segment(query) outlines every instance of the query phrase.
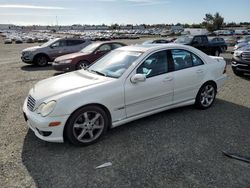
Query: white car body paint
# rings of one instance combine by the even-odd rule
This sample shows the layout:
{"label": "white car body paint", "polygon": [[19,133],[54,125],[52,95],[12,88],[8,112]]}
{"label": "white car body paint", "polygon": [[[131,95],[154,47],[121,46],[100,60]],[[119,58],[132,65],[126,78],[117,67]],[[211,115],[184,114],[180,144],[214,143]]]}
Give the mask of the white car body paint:
{"label": "white car body paint", "polygon": [[[56,101],[56,106],[52,112],[48,116],[43,117],[35,111],[28,110],[26,98],[23,106],[23,110],[27,117],[29,126],[35,133],[37,137],[43,140],[53,142],[64,142],[63,131],[67,121],[72,113],[83,106],[91,104],[98,104],[103,106],[110,112],[112,123],[112,128],[134,120],[172,108],[194,104],[197,93],[203,84],[208,81],[212,81],[216,82],[218,91],[224,84],[228,75],[222,73],[226,64],[223,58],[219,57],[214,57],[208,56],[202,52],[192,47],[178,44],[163,44],[159,45],[129,46],[120,48],[116,50],[143,52],[143,53],[124,73],[120,78],[114,78],[106,77],[81,70],[46,79],[37,83],[28,93],[36,100],[34,110],[43,102]],[[204,65],[188,68],[159,75],[146,80],[145,82],[132,83],[131,78],[136,72],[136,68],[150,55],[158,51],[170,49],[183,49],[191,52],[198,56],[204,63]],[[61,121],[61,126],[49,127],[49,122]],[[43,131],[52,131],[51,135],[46,137],[41,135],[38,130]]]}

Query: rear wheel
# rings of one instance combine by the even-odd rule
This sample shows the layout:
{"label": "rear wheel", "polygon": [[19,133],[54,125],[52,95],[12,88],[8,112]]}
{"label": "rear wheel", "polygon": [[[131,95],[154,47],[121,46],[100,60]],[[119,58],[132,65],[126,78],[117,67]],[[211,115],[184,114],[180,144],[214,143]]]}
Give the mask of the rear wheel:
{"label": "rear wheel", "polygon": [[196,101],[195,104],[197,108],[202,109],[206,109],[212,106],[213,103],[215,99],[216,93],[216,87],[214,83],[207,83],[201,87],[196,97]]}
{"label": "rear wheel", "polygon": [[214,55],[216,56],[220,56],[220,52],[217,48],[217,50],[215,50]]}
{"label": "rear wheel", "polygon": [[103,109],[97,106],[87,106],[78,110],[74,113],[72,115],[69,119],[67,123],[65,128],[65,132],[66,136],[71,143],[75,145],[82,146],[84,146],[92,144],[96,142],[104,135],[107,130],[109,121],[107,115]]}
{"label": "rear wheel", "polygon": [[35,61],[36,65],[40,66],[41,67],[47,66],[48,64],[48,58],[44,55],[39,55],[35,57]]}
{"label": "rear wheel", "polygon": [[84,61],[79,61],[76,66],[76,70],[85,69],[88,67],[89,63],[89,62],[82,60]]}

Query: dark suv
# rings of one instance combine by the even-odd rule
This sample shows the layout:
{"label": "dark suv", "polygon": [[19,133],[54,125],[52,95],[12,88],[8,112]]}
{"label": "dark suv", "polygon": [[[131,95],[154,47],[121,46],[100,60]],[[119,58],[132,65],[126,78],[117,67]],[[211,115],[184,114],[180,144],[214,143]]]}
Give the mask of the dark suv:
{"label": "dark suv", "polygon": [[232,68],[234,73],[238,76],[240,76],[244,74],[245,73],[250,73],[250,44],[248,45],[247,45],[234,51],[234,53],[232,61]]}

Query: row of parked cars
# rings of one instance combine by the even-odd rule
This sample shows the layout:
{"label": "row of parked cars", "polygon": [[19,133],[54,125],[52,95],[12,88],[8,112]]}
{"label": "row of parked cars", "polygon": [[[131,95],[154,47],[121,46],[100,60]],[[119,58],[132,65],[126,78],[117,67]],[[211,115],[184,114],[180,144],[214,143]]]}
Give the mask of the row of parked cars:
{"label": "row of parked cars", "polygon": [[[23,62],[31,64],[35,64],[39,66],[46,66],[49,62],[53,62],[52,64],[54,69],[60,71],[71,71],[76,70],[83,69],[87,67],[94,62],[109,52],[115,49],[127,45],[120,42],[111,41],[105,42],[97,42],[93,43],[88,39],[60,38],[56,38],[42,45],[28,48],[22,51],[22,55],[21,58]],[[197,35],[193,36],[189,35],[190,36],[183,36],[178,38],[164,39],[158,39],[146,41],[143,43],[144,45],[151,44],[164,44],[173,42],[187,45],[192,46],[204,52],[209,55],[218,56],[227,50],[227,45],[222,37],[208,37],[205,35]],[[233,70],[236,75],[241,75],[249,72],[248,62],[249,60],[249,50],[248,39],[246,36],[244,40],[240,40],[238,44],[235,47],[235,52],[233,52],[233,65],[232,63]]]}

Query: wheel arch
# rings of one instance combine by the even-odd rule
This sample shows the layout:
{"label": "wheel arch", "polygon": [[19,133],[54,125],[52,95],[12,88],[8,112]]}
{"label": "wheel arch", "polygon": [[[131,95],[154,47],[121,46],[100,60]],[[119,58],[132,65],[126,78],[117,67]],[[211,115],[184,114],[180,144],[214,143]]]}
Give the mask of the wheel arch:
{"label": "wheel arch", "polygon": [[86,104],[82,106],[79,107],[72,112],[68,118],[64,127],[63,134],[64,141],[67,137],[66,138],[65,128],[71,116],[77,111],[82,108],[90,106],[95,106],[99,107],[104,110],[107,115],[109,123],[108,128],[109,129],[111,127],[112,123],[112,119],[111,114],[109,110],[105,105],[98,103],[89,103],[91,104]]}
{"label": "wheel arch", "polygon": [[197,93],[196,94],[196,98],[199,92],[203,86],[209,83],[211,83],[215,86],[216,94],[217,92],[217,83],[213,80],[209,80],[205,82],[204,82],[200,87]]}
{"label": "wheel arch", "polygon": [[45,57],[49,60],[47,61],[51,61],[50,57],[45,53],[41,53],[43,52],[36,54],[33,59],[34,62],[38,56],[47,56]]}

